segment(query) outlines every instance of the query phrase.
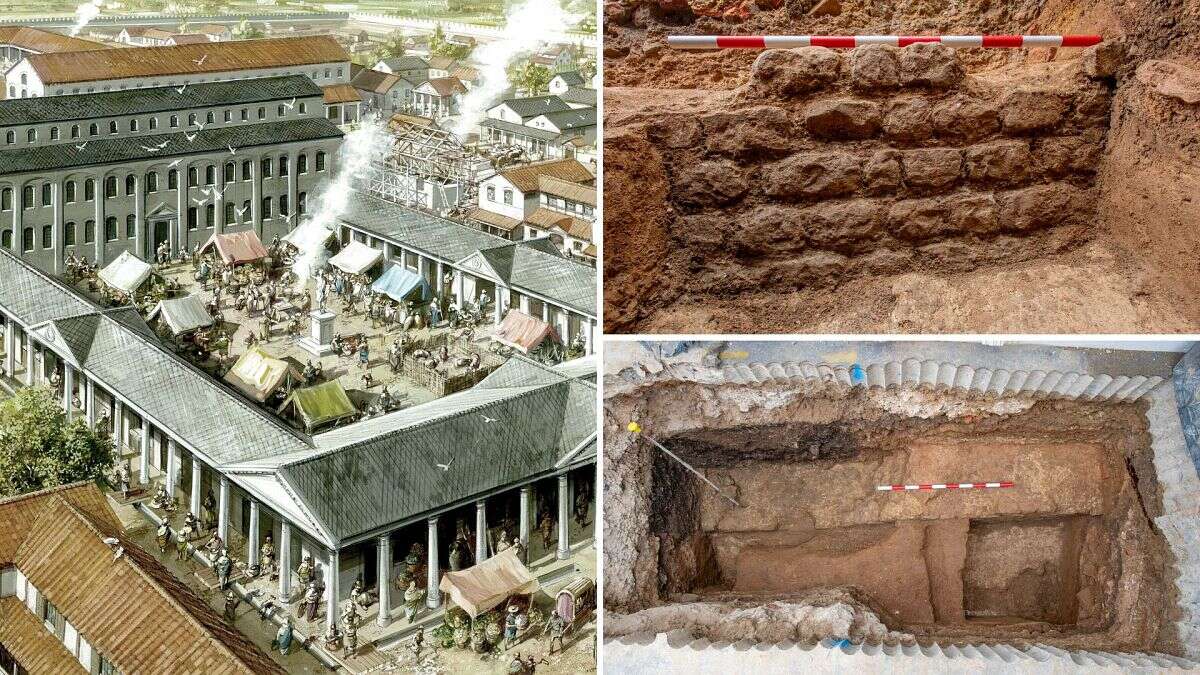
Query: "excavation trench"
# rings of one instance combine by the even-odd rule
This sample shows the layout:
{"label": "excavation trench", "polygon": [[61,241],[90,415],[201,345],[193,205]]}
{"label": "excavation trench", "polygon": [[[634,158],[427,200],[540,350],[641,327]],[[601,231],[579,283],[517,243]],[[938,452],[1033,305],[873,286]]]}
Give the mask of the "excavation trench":
{"label": "excavation trench", "polygon": [[[1017,405],[983,401],[956,401],[949,409],[930,392],[921,414],[878,405],[890,392],[857,392],[842,397],[794,399],[787,405],[743,415],[671,420],[678,430],[657,439],[723,489],[720,494],[650,444],[638,443],[623,460],[642,462],[649,475],[644,502],[652,544],[645,553],[657,574],[625,608],[650,610],[617,617],[608,631],[686,628],[703,638],[736,640],[848,638],[872,642],[926,638],[1004,642],[1031,640],[1072,648],[1170,651],[1171,569],[1169,548],[1151,523],[1160,499],[1152,468],[1146,420],[1140,404],[1025,401]],[[880,485],[1012,481],[1014,488],[897,492],[876,490]],[[660,404],[676,408],[688,388],[670,386],[650,397],[644,425],[650,430]],[[812,621],[835,607],[853,617],[846,623]],[[713,612],[753,617],[741,623],[712,619]],[[954,417],[927,411],[951,409]]]}

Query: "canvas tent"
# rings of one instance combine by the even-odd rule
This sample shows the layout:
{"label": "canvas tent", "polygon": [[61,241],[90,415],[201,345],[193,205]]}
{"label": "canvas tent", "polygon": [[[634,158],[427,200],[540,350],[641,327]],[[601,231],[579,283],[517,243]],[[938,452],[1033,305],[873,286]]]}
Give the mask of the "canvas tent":
{"label": "canvas tent", "polygon": [[128,251],[124,251],[112,262],[98,273],[101,280],[111,287],[131,294],[144,283],[152,275],[152,266],[136,257]]}
{"label": "canvas tent", "polygon": [[339,382],[335,379],[319,385],[294,390],[279,408],[281,415],[291,407],[304,426],[305,430],[308,431],[325,424],[356,415],[358,411]]}
{"label": "canvas tent", "polygon": [[301,375],[288,362],[273,356],[261,348],[256,346],[244,353],[225,376],[225,380],[249,397],[261,403],[267,400],[277,389],[290,381],[295,382],[301,381]]}
{"label": "canvas tent", "polygon": [[207,310],[203,300],[197,293],[182,298],[161,300],[146,318],[151,321],[158,317],[167,325],[172,335],[176,337],[212,325],[213,321]]}
{"label": "canvas tent", "polygon": [[330,259],[329,263],[350,274],[362,274],[374,267],[383,256],[383,252],[357,241],[353,241]]}
{"label": "canvas tent", "polygon": [[509,548],[478,564],[464,570],[447,572],[442,578],[438,589],[449,594],[451,601],[466,612],[472,619],[504,602],[510,595],[535,593],[539,588],[539,583],[517,556],[516,549]]}
{"label": "canvas tent", "polygon": [[557,342],[561,342],[555,330],[550,324],[515,309],[509,309],[502,322],[492,334],[493,339],[527,354],[538,347],[545,339],[550,338]]}
{"label": "canvas tent", "polygon": [[235,265],[256,262],[268,257],[268,253],[255,231],[248,230],[241,232],[217,234],[215,232],[201,248],[201,253],[207,252],[210,248],[215,247],[222,260],[227,264]]}
{"label": "canvas tent", "polygon": [[[410,299],[425,301],[432,297],[432,289],[424,276],[409,270],[398,264],[393,264],[371,287],[374,292],[385,294],[397,301],[404,301]],[[419,297],[414,297],[419,290]]]}

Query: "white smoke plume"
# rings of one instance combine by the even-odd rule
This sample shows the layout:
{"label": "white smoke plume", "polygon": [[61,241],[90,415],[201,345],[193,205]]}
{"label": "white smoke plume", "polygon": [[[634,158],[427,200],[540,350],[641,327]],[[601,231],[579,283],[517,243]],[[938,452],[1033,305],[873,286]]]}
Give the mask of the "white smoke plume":
{"label": "white smoke plume", "polygon": [[90,0],[77,6],[75,11],[76,23],[71,29],[69,35],[74,36],[79,34],[83,28],[101,13],[101,8],[102,0]]}
{"label": "white smoke plume", "polygon": [[581,20],[583,16],[568,12],[557,0],[525,0],[508,8],[502,35],[499,39],[482,44],[472,53],[472,60],[479,64],[480,83],[465,95],[460,107],[461,115],[454,125],[453,132],[461,137],[473,131],[485,115],[487,109],[508,87],[507,66],[520,55],[534,51],[541,45],[562,34]]}
{"label": "white smoke plume", "polygon": [[327,254],[325,243],[336,227],[336,220],[347,210],[354,183],[372,163],[382,160],[392,146],[390,135],[383,120],[374,116],[367,116],[358,128],[346,134],[340,150],[334,177],[318,197],[315,210],[311,211],[312,215],[287,236],[287,240],[300,250],[292,266],[301,283],[305,283],[312,273],[325,267]]}

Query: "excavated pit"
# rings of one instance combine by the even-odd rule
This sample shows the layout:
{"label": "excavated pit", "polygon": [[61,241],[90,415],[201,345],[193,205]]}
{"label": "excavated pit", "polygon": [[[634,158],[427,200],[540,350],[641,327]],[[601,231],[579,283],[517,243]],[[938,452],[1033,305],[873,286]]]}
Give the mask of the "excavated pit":
{"label": "excavated pit", "polygon": [[[1200,130],[1200,6],[1179,2],[990,2],[747,0],[611,0],[605,4],[605,90],[606,328],[611,332],[838,332],[1188,332],[1200,329],[1196,264],[1200,243],[1193,204],[1200,190],[1193,176],[1200,150],[1192,140]],[[1097,49],[953,50],[923,43],[902,49],[878,46],[843,51],[814,48],[766,51],[683,52],[664,47],[667,34],[948,34],[1098,32],[1109,40]]]}
{"label": "excavated pit", "polygon": [[[659,450],[636,440],[609,458],[622,481],[646,472],[638,500],[614,499],[605,541],[618,542],[643,515],[648,532],[630,564],[633,574],[616,574],[606,549],[607,634],[684,629],[711,640],[812,640],[840,638],[871,642],[937,640],[1016,643],[1034,641],[1070,649],[1180,651],[1172,627],[1172,557],[1164,538],[1151,524],[1160,507],[1143,405],[1135,403],[968,399],[958,395],[926,393],[916,404],[891,392],[854,390],[843,396],[803,396],[791,391],[755,394],[770,405],[748,407],[737,392],[675,384],[657,385],[638,402],[619,402],[609,408],[633,406],[646,429],[670,428],[657,439],[723,489],[718,493]],[[876,491],[877,485],[1014,480],[1014,488],[907,493]],[[688,414],[687,401],[699,401],[708,414]],[[713,416],[715,397],[727,403]]]}

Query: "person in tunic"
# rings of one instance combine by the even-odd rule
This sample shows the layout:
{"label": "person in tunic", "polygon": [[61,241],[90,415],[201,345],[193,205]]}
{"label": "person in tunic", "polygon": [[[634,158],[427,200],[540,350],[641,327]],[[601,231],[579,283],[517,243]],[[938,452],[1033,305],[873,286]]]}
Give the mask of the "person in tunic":
{"label": "person in tunic", "polygon": [[225,596],[224,609],[224,616],[226,620],[232,623],[236,620],[236,610],[239,603],[239,599],[231,589]]}
{"label": "person in tunic", "polygon": [[405,616],[409,623],[413,623],[421,604],[425,594],[422,590],[418,589],[415,581],[411,581],[407,589],[404,594],[405,610]]}
{"label": "person in tunic", "polygon": [[275,569],[275,553],[272,539],[272,535],[269,533],[265,535],[265,540],[260,549],[260,560],[264,570],[267,570],[273,577]]}
{"label": "person in tunic", "polygon": [[282,655],[287,656],[290,652],[290,648],[293,637],[293,629],[291,617],[287,617],[285,622],[279,629],[277,633],[276,640],[279,650]]}
{"label": "person in tunic", "polygon": [[305,597],[305,606],[306,616],[309,621],[314,621],[317,615],[317,611],[320,603],[321,595],[316,581],[312,579],[309,583]]}
{"label": "person in tunic", "polygon": [[182,561],[188,559],[188,539],[193,535],[192,525],[185,523],[184,527],[179,532],[176,541],[177,560]]}
{"label": "person in tunic", "polygon": [[559,650],[563,650],[563,639],[568,626],[565,621],[558,611],[554,609],[550,618],[547,622],[544,632],[548,632],[550,637],[549,643],[548,654],[553,654],[555,651],[555,642],[557,641]]}
{"label": "person in tunic", "polygon": [[304,585],[310,583],[312,580],[313,564],[311,556],[306,554],[304,555],[301,563],[297,569],[297,574],[300,584]]}
{"label": "person in tunic", "polygon": [[350,622],[345,625],[343,650],[344,657],[349,658],[356,655],[357,647],[357,629],[356,622]]}
{"label": "person in tunic", "polygon": [[216,528],[217,518],[216,509],[217,503],[214,495],[211,489],[209,489],[202,503],[204,519],[205,519],[205,528],[210,530]]}
{"label": "person in tunic", "polygon": [[519,617],[519,608],[514,605],[510,605],[507,609],[507,615],[505,621],[504,642],[504,650],[510,649],[517,637],[519,626],[518,615]]}
{"label": "person in tunic", "polygon": [[544,512],[539,523],[539,528],[542,538],[544,549],[548,551],[551,549],[553,530],[554,532],[554,521],[550,516],[549,512]]}
{"label": "person in tunic", "polygon": [[170,530],[167,522],[164,520],[160,525],[156,533],[156,542],[160,551],[160,555],[165,555],[165,554],[170,542]]}
{"label": "person in tunic", "polygon": [[228,585],[230,573],[232,569],[232,562],[225,550],[222,550],[214,566],[218,574],[219,588],[224,591]]}

